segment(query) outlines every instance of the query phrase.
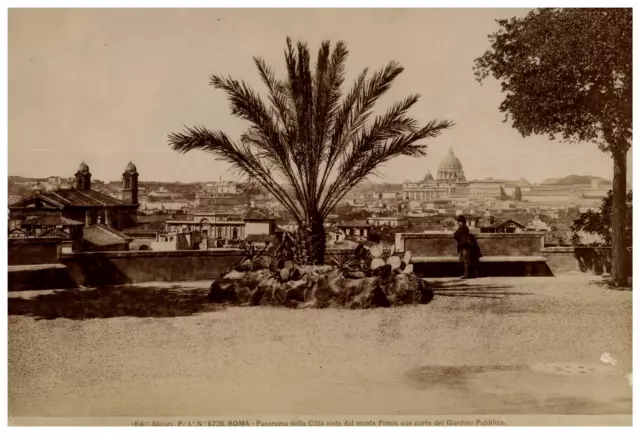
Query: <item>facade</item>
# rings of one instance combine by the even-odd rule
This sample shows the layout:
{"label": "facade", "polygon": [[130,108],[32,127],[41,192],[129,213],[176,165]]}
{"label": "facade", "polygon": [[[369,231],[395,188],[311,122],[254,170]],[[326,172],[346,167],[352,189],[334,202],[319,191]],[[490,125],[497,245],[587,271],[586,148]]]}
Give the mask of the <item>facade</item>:
{"label": "facade", "polygon": [[371,217],[367,220],[367,224],[374,226],[385,226],[394,227],[403,226],[408,224],[408,219],[403,217],[393,216],[389,216],[385,217]]}
{"label": "facade", "polygon": [[207,248],[206,241],[204,242],[200,233],[196,231],[191,232],[159,234],[156,241],[149,244],[149,250],[156,251],[196,250]]}
{"label": "facade", "polygon": [[522,191],[522,196],[524,200],[531,202],[564,202],[571,201],[578,202],[586,200],[596,200],[604,198],[612,187],[611,184],[601,183],[593,179],[591,184],[581,184],[565,185],[559,184],[539,185],[533,186],[527,191]]}
{"label": "facade", "polygon": [[[160,235],[158,240],[164,243],[173,243],[177,247],[185,245],[195,246],[194,241],[196,232],[200,237],[197,248],[203,249],[238,246],[242,240],[261,241],[266,237],[274,235],[276,230],[275,219],[256,209],[251,209],[240,219],[227,219],[221,218],[215,214],[198,214],[191,220],[166,220],[166,234]],[[187,237],[175,237],[176,234],[192,234]]]}
{"label": "facade", "polygon": [[363,238],[366,239],[368,238],[370,230],[370,225],[363,221],[353,221],[349,222],[341,222],[335,226],[342,235],[343,239],[347,237]]}
{"label": "facade", "polygon": [[185,210],[196,204],[190,201],[182,200],[177,200],[167,199],[165,200],[156,200],[152,201],[146,200],[141,201],[140,206],[141,211],[151,212],[154,211],[178,211]]}
{"label": "facade", "polygon": [[508,197],[503,187],[504,183],[503,181],[484,180],[486,181],[477,181],[470,183],[468,198],[482,200],[499,199],[506,200]]}

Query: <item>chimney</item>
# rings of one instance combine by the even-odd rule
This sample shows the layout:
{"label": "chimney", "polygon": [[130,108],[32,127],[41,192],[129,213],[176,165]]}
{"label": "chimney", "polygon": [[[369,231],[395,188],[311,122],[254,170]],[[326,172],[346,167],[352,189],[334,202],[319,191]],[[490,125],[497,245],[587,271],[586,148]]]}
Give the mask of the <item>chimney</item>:
{"label": "chimney", "polygon": [[89,211],[86,211],[85,214],[85,226],[87,227],[91,226],[91,216]]}
{"label": "chimney", "polygon": [[495,220],[494,216],[490,216],[489,219],[490,224],[492,225],[494,224]]}

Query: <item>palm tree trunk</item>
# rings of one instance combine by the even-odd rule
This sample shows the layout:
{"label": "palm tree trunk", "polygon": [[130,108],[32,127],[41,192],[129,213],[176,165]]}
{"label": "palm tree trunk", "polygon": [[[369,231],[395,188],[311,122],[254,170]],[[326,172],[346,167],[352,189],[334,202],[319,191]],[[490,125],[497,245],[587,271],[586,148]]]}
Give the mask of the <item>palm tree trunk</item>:
{"label": "palm tree trunk", "polygon": [[611,278],[613,286],[624,286],[628,285],[627,249],[625,237],[626,203],[627,190],[626,185],[626,151],[613,151],[614,166],[612,208],[611,220],[612,240],[612,259]]}
{"label": "palm tree trunk", "polygon": [[326,247],[326,235],[324,227],[324,222],[318,217],[309,219],[309,222],[299,228],[298,236],[299,244],[298,262],[305,264],[320,265],[324,264],[324,259]]}

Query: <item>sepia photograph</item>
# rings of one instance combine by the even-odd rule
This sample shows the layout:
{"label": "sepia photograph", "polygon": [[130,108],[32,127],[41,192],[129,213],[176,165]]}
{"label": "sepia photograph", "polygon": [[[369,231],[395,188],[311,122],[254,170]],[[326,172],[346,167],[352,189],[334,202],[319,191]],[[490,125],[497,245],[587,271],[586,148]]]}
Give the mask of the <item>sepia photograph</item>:
{"label": "sepia photograph", "polygon": [[178,4],[163,8],[7,8],[7,406],[9,426],[342,427],[632,426],[632,7],[440,8],[180,8]]}

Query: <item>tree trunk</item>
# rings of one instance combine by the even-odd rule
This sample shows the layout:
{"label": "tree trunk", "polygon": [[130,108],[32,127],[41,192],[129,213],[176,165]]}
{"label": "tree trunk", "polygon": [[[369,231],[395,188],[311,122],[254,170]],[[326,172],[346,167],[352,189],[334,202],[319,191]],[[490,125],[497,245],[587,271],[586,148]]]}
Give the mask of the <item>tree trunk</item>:
{"label": "tree trunk", "polygon": [[319,219],[311,219],[305,226],[300,227],[298,236],[300,244],[299,249],[300,253],[299,262],[305,264],[320,265],[324,264],[324,259],[326,247],[326,235],[324,227],[324,222]]}
{"label": "tree trunk", "polygon": [[614,168],[611,219],[612,260],[611,273],[611,278],[613,286],[628,286],[627,248],[625,236],[625,226],[627,206],[626,203],[627,190],[626,171],[626,151],[613,152]]}

